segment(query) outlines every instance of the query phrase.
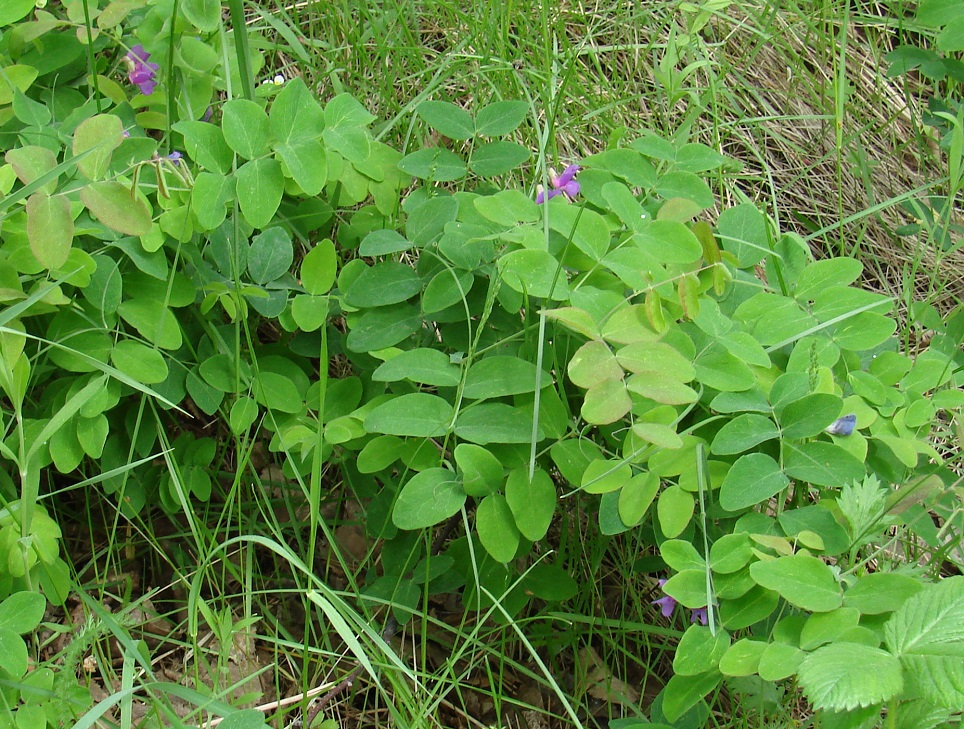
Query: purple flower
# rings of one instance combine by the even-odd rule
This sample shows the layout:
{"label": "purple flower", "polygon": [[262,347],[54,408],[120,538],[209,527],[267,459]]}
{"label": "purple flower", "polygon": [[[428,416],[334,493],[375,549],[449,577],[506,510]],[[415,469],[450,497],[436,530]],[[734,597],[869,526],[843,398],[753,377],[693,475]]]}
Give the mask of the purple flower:
{"label": "purple flower", "polygon": [[[677,603],[675,599],[668,595],[664,595],[662,598],[652,601],[652,604],[656,604],[660,606],[661,610],[661,614],[665,617],[670,617],[674,611]],[[659,579],[658,582],[660,589],[664,586],[667,581],[666,579]]]}
{"label": "purple flower", "polygon": [[202,121],[209,122],[213,115],[213,108],[209,106],[202,117]]}
{"label": "purple flower", "polygon": [[703,627],[708,624],[707,608],[706,607],[691,609],[691,618],[690,620],[691,624],[697,622],[697,619]]}
{"label": "purple flower", "polygon": [[140,43],[131,48],[125,57],[130,69],[128,75],[130,83],[137,85],[143,95],[150,95],[156,86],[155,75],[160,65],[148,61],[150,55]]}
{"label": "purple flower", "polygon": [[854,431],[857,419],[855,414],[849,414],[839,418],[826,428],[826,432],[832,435],[845,436],[851,435]]}
{"label": "purple flower", "polygon": [[176,166],[182,158],[182,153],[175,151],[167,155],[167,159],[171,160]]}
{"label": "purple flower", "polygon": [[561,175],[557,175],[554,170],[550,168],[550,180],[551,189],[546,191],[539,188],[536,199],[536,203],[541,204],[550,199],[559,195],[564,195],[570,199],[574,199],[580,190],[580,185],[574,178],[581,168],[577,165],[573,164],[567,167]]}

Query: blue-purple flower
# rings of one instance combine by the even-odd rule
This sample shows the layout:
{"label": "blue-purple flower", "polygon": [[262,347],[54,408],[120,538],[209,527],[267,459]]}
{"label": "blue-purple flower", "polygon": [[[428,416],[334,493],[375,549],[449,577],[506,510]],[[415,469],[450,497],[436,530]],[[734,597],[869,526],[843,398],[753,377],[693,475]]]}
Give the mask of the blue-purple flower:
{"label": "blue-purple flower", "polygon": [[856,415],[851,413],[843,416],[834,421],[831,425],[826,428],[826,432],[832,435],[845,436],[851,435],[854,431],[857,419]]}
{"label": "blue-purple flower", "polygon": [[131,83],[137,85],[143,95],[150,95],[156,86],[155,75],[159,68],[159,65],[148,61],[150,55],[140,43],[130,49],[125,58],[129,66],[128,78]]}
{"label": "blue-purple flower", "polygon": [[560,195],[564,195],[570,199],[574,199],[580,190],[580,185],[574,178],[581,168],[577,165],[573,164],[567,167],[561,175],[557,175],[553,169],[550,169],[550,189],[547,191],[540,188],[537,193],[536,204],[542,204],[547,200]]}

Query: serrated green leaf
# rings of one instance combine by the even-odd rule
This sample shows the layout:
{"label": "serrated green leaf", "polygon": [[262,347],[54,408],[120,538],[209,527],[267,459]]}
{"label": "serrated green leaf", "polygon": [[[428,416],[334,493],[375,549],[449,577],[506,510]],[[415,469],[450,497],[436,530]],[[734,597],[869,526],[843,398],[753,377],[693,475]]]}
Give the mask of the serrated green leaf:
{"label": "serrated green leaf", "polygon": [[836,643],[821,648],[806,656],[798,670],[798,678],[805,693],[817,709],[836,711],[851,711],[857,708],[883,703],[897,695],[904,688],[900,664],[895,656],[881,649],[853,643]]}

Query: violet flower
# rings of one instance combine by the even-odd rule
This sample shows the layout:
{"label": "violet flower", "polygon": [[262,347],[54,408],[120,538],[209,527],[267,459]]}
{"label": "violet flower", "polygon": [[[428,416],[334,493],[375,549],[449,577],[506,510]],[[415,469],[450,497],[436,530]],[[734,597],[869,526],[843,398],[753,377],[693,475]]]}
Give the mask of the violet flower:
{"label": "violet flower", "polygon": [[560,195],[564,195],[569,199],[574,199],[580,190],[580,185],[574,178],[581,168],[577,165],[573,164],[567,167],[561,175],[557,175],[554,170],[550,168],[550,184],[551,188],[547,191],[539,189],[537,194],[536,201],[537,204],[542,204],[547,200]]}
{"label": "violet flower", "polygon": [[182,158],[182,154],[179,151],[175,151],[167,155],[167,159],[171,160],[173,164],[177,165]]}
{"label": "violet flower", "polygon": [[848,414],[839,418],[826,428],[826,432],[832,435],[845,436],[851,435],[854,431],[857,419],[855,414]]}
{"label": "violet flower", "polygon": [[691,618],[690,620],[691,624],[699,621],[701,625],[706,626],[708,623],[707,607],[691,609]]}
{"label": "violet flower", "polygon": [[130,68],[128,75],[129,82],[138,86],[142,94],[146,96],[152,94],[156,85],[155,77],[160,65],[148,61],[150,55],[140,43],[130,49],[125,58]]}
{"label": "violet flower", "polygon": [[[651,601],[654,604],[660,605],[661,613],[664,617],[670,617],[673,613],[677,604],[676,600],[672,597],[668,595],[664,595],[663,597],[657,600]],[[660,589],[664,586],[667,581],[666,579],[659,579],[658,582]]]}

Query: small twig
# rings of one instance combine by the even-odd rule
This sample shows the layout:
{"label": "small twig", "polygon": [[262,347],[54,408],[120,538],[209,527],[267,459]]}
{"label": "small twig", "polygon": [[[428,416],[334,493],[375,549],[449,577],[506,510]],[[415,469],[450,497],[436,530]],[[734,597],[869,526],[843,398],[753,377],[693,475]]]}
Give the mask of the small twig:
{"label": "small twig", "polygon": [[[340,682],[319,698],[311,708],[306,711],[302,729],[309,729],[317,716],[329,703],[342,693],[348,690],[361,673],[362,665],[358,665]],[[387,641],[393,636],[398,626],[397,622],[394,617],[389,617],[381,634],[382,640]]]}

